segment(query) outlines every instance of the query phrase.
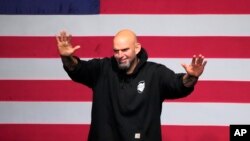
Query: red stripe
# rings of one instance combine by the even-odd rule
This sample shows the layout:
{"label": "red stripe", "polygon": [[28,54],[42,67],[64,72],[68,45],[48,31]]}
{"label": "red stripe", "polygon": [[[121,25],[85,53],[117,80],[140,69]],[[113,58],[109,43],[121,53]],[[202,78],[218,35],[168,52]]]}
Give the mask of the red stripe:
{"label": "red stripe", "polygon": [[[0,82],[1,90],[0,101],[92,101],[92,90],[83,85],[73,82],[69,80],[12,80],[1,80]],[[168,101],[191,102],[229,102],[250,103],[250,97],[249,93],[250,89],[250,82],[222,81],[199,81],[195,88],[195,90],[192,94],[187,97],[181,99],[173,100]]]}
{"label": "red stripe", "polygon": [[186,97],[181,99],[170,100],[168,101],[188,102],[230,102],[245,103],[249,103],[250,101],[250,97],[249,93],[250,89],[250,82],[230,81],[199,81],[195,87],[195,88],[194,92],[190,95]]}
{"label": "red stripe", "polygon": [[1,90],[0,101],[91,101],[92,99],[92,90],[87,87],[78,83],[71,81],[51,80],[47,81],[47,80],[2,80],[0,83]]}
{"label": "red stripe", "polygon": [[[205,57],[210,58],[250,58],[250,37],[157,37],[139,37],[139,40],[144,48],[146,48],[149,54],[149,57],[157,57],[180,58],[190,58],[193,54],[197,54],[202,53]],[[55,58],[59,57],[57,50],[55,37],[6,37],[1,36],[0,39],[1,40],[0,49],[1,49],[0,58],[6,58],[10,57],[17,58]],[[83,57],[101,57],[112,56],[113,52],[112,47],[112,37],[75,37],[72,42],[76,45],[81,45],[82,48],[78,51],[76,55]]]}
{"label": "red stripe", "polygon": [[[57,125],[51,124],[53,125],[43,124],[0,124],[0,141],[15,141],[13,140],[21,141],[87,141],[87,138],[89,130],[89,125]],[[171,140],[178,141],[229,141],[229,127],[227,126],[170,126],[162,126],[162,135],[163,141],[173,141]]]}
{"label": "red stripe", "polygon": [[[40,58],[42,57],[47,58],[51,58],[59,57],[58,50],[57,52],[57,47],[56,38],[54,37],[5,37],[1,36],[0,39],[2,43],[0,46],[1,52],[0,57],[10,57],[31,58]],[[76,53],[81,57],[96,57],[111,56],[112,54],[112,38],[110,37],[73,37],[72,42],[76,45],[81,45],[82,48]]]}
{"label": "red stripe", "polygon": [[51,124],[53,125],[39,124],[0,124],[0,140],[3,141],[87,141],[87,137],[89,130],[89,125],[57,125]]}
{"label": "red stripe", "polygon": [[204,0],[206,1],[200,0],[156,0],[152,1],[138,0],[101,0],[101,6],[100,13],[103,14],[249,14],[250,12],[250,1],[246,0]]}
{"label": "red stripe", "polygon": [[229,141],[229,126],[162,126],[162,133],[163,141]]}

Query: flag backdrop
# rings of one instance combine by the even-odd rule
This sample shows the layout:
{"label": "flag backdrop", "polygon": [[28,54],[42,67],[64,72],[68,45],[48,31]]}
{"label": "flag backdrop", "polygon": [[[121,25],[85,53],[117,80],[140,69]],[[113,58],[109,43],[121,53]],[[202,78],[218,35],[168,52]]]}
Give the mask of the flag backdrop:
{"label": "flag backdrop", "polygon": [[81,45],[81,49],[75,54],[84,59],[108,56],[112,56],[112,39],[114,34],[121,29],[128,28],[134,30],[139,37],[139,41],[148,52],[151,61],[162,63],[176,72],[185,72],[180,63],[190,63],[192,55],[202,53],[208,61],[205,71],[192,94],[185,98],[174,100],[168,100],[163,103],[162,119],[162,131],[163,141],[229,141],[229,124],[250,124],[250,0],[244,0],[52,0],[0,0],[0,141],[86,141],[89,129],[91,109],[91,90],[85,86],[72,82],[64,71],[57,50],[55,36],[62,30],[66,30],[74,36],[73,45]]}

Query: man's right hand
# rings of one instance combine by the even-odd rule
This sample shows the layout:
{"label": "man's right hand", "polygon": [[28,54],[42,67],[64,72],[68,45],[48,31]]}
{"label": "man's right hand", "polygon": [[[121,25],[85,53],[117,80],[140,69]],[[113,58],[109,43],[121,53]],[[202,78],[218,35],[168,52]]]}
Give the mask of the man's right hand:
{"label": "man's right hand", "polygon": [[72,47],[71,41],[71,37],[73,37],[69,34],[68,36],[67,33],[65,31],[61,31],[59,36],[56,36],[58,49],[60,55],[64,57],[72,57],[75,51],[81,47],[79,45],[74,47]]}
{"label": "man's right hand", "polygon": [[74,52],[81,47],[79,46],[72,47],[71,40],[71,35],[66,35],[68,34],[64,31],[62,31],[59,36],[56,36],[58,49],[60,55],[63,63],[65,67],[67,67],[70,71],[71,69],[71,71],[75,69],[75,68],[78,63],[77,59],[74,57],[73,56]]}

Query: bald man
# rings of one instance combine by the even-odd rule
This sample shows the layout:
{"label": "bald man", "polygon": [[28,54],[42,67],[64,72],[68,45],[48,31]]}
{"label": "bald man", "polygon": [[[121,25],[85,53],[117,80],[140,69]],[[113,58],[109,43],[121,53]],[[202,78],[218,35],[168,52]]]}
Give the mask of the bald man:
{"label": "bald man", "polygon": [[125,29],[118,32],[115,36],[113,42],[113,56],[101,59],[92,59],[88,61],[84,61],[73,55],[81,46],[72,46],[71,41],[71,35],[69,35],[63,31],[57,36],[58,50],[63,62],[64,69],[72,80],[83,84],[89,87],[93,90],[92,110],[91,119],[91,124],[88,139],[88,141],[135,141],[139,140],[148,141],[161,141],[161,122],[160,118],[162,106],[162,102],[166,99],[182,98],[190,94],[193,90],[198,79],[203,72],[206,64],[202,55],[197,56],[193,56],[191,64],[182,64],[183,68],[185,69],[186,73],[177,74],[165,66],[157,63],[147,61],[148,57],[146,50],[141,47],[134,32],[127,29]]}

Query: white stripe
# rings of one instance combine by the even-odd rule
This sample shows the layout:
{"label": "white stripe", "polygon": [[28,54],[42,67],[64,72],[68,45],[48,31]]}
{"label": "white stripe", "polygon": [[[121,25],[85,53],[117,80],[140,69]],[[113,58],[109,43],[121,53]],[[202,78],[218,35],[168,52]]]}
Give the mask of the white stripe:
{"label": "white stripe", "polygon": [[49,123],[47,124],[59,123],[72,124],[77,123],[90,123],[91,103],[92,102],[0,102],[0,123]]}
{"label": "white stripe", "polygon": [[[31,123],[38,124],[36,123],[47,124],[61,124],[59,123],[68,124],[90,124],[91,110],[91,102],[0,102],[0,123]],[[243,124],[250,124],[250,104],[216,103],[171,103],[163,103],[163,109],[161,119],[163,125],[218,125]]]}
{"label": "white stripe", "polygon": [[[0,58],[0,80],[69,80],[69,78],[64,70],[62,66],[61,60],[58,58],[49,59],[47,58],[34,58],[30,59],[26,58]],[[250,75],[248,75],[250,71],[250,59],[209,59],[204,72],[200,79],[201,80],[214,80],[237,81],[250,81]],[[175,58],[177,59],[169,58],[150,58],[151,61],[153,61],[164,64],[177,73],[184,72],[186,71],[181,67],[181,63],[185,63],[189,64],[191,61],[191,59],[181,59]],[[88,58],[84,58],[84,60],[88,60]]]}
{"label": "white stripe", "polygon": [[0,15],[0,36],[54,36],[60,31],[64,29],[68,31],[75,36],[79,35],[82,36],[112,36],[119,30],[124,28],[128,28],[132,29],[139,35],[148,36],[146,35],[157,36],[250,36],[250,14],[224,15],[214,15],[216,14],[208,15],[203,14],[201,15],[177,15],[173,14],[167,15],[121,15],[117,14],[118,15],[49,15]]}
{"label": "white stripe", "polygon": [[182,102],[184,103],[163,103],[163,109],[161,118],[162,124],[179,125],[223,125],[221,126],[227,125],[227,126],[231,124],[250,124],[250,104],[223,103],[186,103]]}
{"label": "white stripe", "polygon": [[[207,64],[206,65],[205,70],[200,78],[200,80],[214,80],[239,81],[250,81],[250,75],[248,75],[248,74],[250,70],[250,59],[229,59],[213,58],[209,58],[205,60],[207,60]],[[162,64],[173,70],[178,73],[183,72],[185,72],[183,67],[179,64],[184,63],[189,64],[191,63],[191,59],[182,59],[164,58],[160,58],[154,59],[148,59]]]}

